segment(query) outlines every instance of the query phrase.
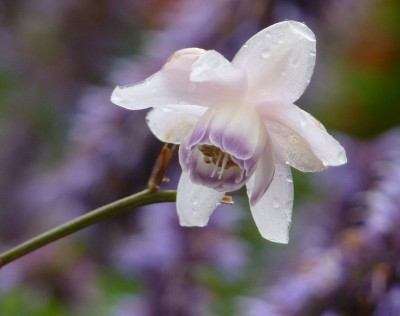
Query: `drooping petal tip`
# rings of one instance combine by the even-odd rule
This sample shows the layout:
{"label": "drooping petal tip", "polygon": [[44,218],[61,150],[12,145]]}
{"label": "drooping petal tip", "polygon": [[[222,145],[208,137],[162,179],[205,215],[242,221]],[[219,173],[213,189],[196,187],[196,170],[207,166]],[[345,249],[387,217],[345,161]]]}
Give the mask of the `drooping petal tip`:
{"label": "drooping petal tip", "polygon": [[[261,235],[266,239],[274,242],[286,244],[289,240],[289,228],[290,228],[294,194],[292,178],[290,168],[288,165],[278,162],[275,166],[275,173],[272,181],[268,189],[258,202],[254,205],[250,205],[250,208],[257,227]],[[250,198],[256,181],[256,175],[254,175],[247,184],[247,193]]]}

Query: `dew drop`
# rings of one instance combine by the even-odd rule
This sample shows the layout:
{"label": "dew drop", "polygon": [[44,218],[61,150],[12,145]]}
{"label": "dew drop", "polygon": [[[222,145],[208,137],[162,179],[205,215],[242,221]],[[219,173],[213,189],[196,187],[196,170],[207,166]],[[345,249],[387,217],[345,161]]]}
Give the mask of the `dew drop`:
{"label": "dew drop", "polygon": [[274,198],[272,204],[272,205],[275,209],[279,208],[280,204],[277,198]]}
{"label": "dew drop", "polygon": [[309,54],[314,57],[316,56],[316,52],[314,51]]}
{"label": "dew drop", "polygon": [[291,175],[288,175],[287,178],[287,182],[292,183],[293,183],[293,179]]}
{"label": "dew drop", "polygon": [[278,39],[278,44],[282,44],[284,41],[283,35],[282,37],[281,35]]}
{"label": "dew drop", "polygon": [[272,35],[270,31],[267,31],[265,35],[266,35],[267,38],[271,38]]}
{"label": "dew drop", "polygon": [[264,49],[263,51],[262,49],[261,56],[262,58],[267,59],[271,56],[271,50],[269,49]]}
{"label": "dew drop", "polygon": [[295,68],[296,67],[298,67],[300,63],[300,59],[298,58],[294,58],[291,62],[291,66]]}

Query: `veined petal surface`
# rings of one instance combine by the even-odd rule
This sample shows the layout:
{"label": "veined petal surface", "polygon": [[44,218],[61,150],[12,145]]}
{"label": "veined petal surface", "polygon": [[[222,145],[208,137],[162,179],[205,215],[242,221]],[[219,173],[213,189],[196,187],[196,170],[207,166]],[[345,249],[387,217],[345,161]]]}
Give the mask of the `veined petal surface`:
{"label": "veined petal surface", "polygon": [[210,216],[219,204],[224,196],[225,192],[219,192],[204,186],[192,183],[189,177],[189,172],[183,171],[178,184],[177,195],[177,209],[179,220],[181,226],[195,226],[202,227],[207,225]]}
{"label": "veined petal surface", "polygon": [[189,79],[193,63],[206,51],[195,48],[190,48],[178,51],[173,55],[169,59],[162,69],[142,82],[133,85],[123,86],[117,86],[113,92],[111,98],[112,102],[122,107],[135,110],[166,105],[181,104],[192,104],[206,106],[210,106],[222,100],[225,94],[221,94],[221,88],[214,84],[209,82],[193,82]]}
{"label": "veined petal surface", "polygon": [[316,40],[312,31],[303,23],[292,21],[284,21],[273,25],[261,31],[248,40],[238,52],[234,58],[232,63],[246,70],[250,94],[248,97],[253,98],[261,98],[265,100],[278,100],[292,103],[298,99],[303,93],[311,79],[315,63],[316,53]]}
{"label": "veined petal surface", "polygon": [[274,150],[279,153],[279,154],[286,163],[295,168],[303,172],[312,172],[321,171],[327,168],[321,160],[316,156],[308,143],[296,132],[284,125],[270,120],[266,125],[273,144]]}
{"label": "veined petal surface", "polygon": [[[314,164],[308,166],[307,163],[302,164],[302,160],[295,161],[302,153],[308,153],[310,148],[316,158],[320,160],[324,166],[335,166],[345,164],[347,160],[344,148],[329,134],[320,122],[308,113],[302,110],[293,104],[271,102],[258,105],[258,109],[266,121],[267,128],[275,122],[288,128],[282,131],[293,131],[285,135],[282,133],[280,141],[287,136],[287,142],[277,146],[282,156],[287,157],[292,153],[296,153],[293,159],[287,161],[295,164],[292,166],[305,171],[317,171],[312,169],[318,166],[318,162],[313,159]],[[275,133],[278,131],[271,129],[271,134]],[[303,146],[309,145],[309,149]]]}
{"label": "veined petal surface", "polygon": [[180,144],[190,133],[195,125],[203,114],[206,112],[207,108],[205,107],[193,105],[171,105],[169,106],[162,106],[152,109],[147,115],[147,122],[149,127],[152,132],[160,141],[168,143]]}
{"label": "veined petal surface", "polygon": [[[272,181],[268,189],[258,202],[254,205],[250,205],[251,211],[255,222],[259,231],[264,238],[279,243],[288,243],[289,239],[289,231],[294,197],[293,184],[290,168],[289,166],[283,163],[277,163],[275,166],[275,173]],[[247,184],[247,191],[250,199],[257,174],[254,174]]]}

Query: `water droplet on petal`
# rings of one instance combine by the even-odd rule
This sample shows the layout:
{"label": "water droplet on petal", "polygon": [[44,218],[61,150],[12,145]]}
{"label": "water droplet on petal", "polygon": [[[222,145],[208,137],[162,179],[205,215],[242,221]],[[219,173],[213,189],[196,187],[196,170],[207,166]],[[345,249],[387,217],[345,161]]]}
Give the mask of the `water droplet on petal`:
{"label": "water droplet on petal", "polygon": [[300,62],[300,58],[296,57],[298,58],[293,58],[291,62],[291,66],[294,68],[299,66]]}
{"label": "water droplet on petal", "polygon": [[293,179],[291,175],[288,175],[287,178],[287,182],[292,183],[293,183]]}
{"label": "water droplet on petal", "polygon": [[278,38],[278,44],[282,44],[284,42],[284,38],[285,37],[281,36],[279,37]]}
{"label": "water droplet on petal", "polygon": [[316,52],[314,51],[309,54],[314,57],[315,55],[316,57]]}
{"label": "water droplet on petal", "polygon": [[276,198],[274,198],[272,204],[273,207],[277,209],[278,208],[280,207],[280,204],[278,199]]}
{"label": "water droplet on petal", "polygon": [[187,86],[187,91],[190,92],[195,92],[197,88],[197,84],[193,82],[190,82]]}
{"label": "water droplet on petal", "polygon": [[261,57],[265,59],[268,59],[269,58],[271,54],[271,50],[269,49],[265,49],[261,51]]}
{"label": "water droplet on petal", "polygon": [[272,35],[270,31],[267,31],[265,34],[267,38],[271,38]]}

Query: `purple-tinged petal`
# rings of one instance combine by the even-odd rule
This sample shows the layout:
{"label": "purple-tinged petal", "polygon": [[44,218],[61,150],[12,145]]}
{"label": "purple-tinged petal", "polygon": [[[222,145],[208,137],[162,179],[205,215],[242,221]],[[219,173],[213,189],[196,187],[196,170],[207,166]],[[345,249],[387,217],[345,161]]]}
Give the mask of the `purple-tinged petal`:
{"label": "purple-tinged petal", "polygon": [[273,148],[269,142],[268,142],[259,160],[255,171],[251,181],[253,181],[252,188],[249,194],[250,205],[254,206],[263,196],[269,187],[274,177],[275,171],[275,157],[273,152]]}
{"label": "purple-tinged petal", "polygon": [[255,156],[257,157],[264,148],[267,135],[264,123],[258,113],[253,110],[253,109],[246,106],[240,106],[238,108],[230,119],[229,123],[223,131],[222,140],[222,147],[225,151],[230,153],[235,157],[242,160],[245,160]]}
{"label": "purple-tinged petal", "polygon": [[[206,163],[204,155],[196,146],[193,150],[189,151],[183,143],[179,150],[179,157],[182,168],[185,171],[190,171],[190,179],[193,183],[205,186],[221,192],[234,191],[242,187],[246,179],[244,177],[244,173],[239,166],[232,166],[228,168],[222,167],[223,158],[221,153],[219,164],[221,166],[217,167],[215,163]],[[225,159],[229,158],[228,154],[224,154]],[[240,181],[236,180],[240,177]]]}
{"label": "purple-tinged petal", "polygon": [[[255,205],[250,205],[251,211],[255,222],[262,236],[268,240],[280,243],[288,243],[289,239],[289,230],[291,218],[294,194],[293,189],[293,183],[290,168],[289,166],[283,163],[277,163],[275,166],[275,173],[272,181],[267,191]],[[256,172],[250,179],[247,185],[248,196],[251,197],[257,176]]]}
{"label": "purple-tinged petal", "polygon": [[[312,171],[319,170],[320,165],[317,161],[313,160],[314,164],[305,163],[300,156],[304,153],[312,151],[316,158],[320,160],[324,166],[335,166],[345,164],[347,160],[344,148],[328,133],[321,123],[309,114],[292,104],[271,102],[268,102],[257,105],[260,112],[266,121],[267,130],[269,125],[273,126],[273,122],[283,125],[287,130],[295,132],[292,134],[287,134],[288,138],[285,146],[278,146],[281,156],[290,158],[287,163],[293,163],[293,167],[306,171]],[[271,130],[271,136],[276,130]]]}
{"label": "purple-tinged petal", "polygon": [[227,104],[208,109],[206,113],[202,116],[194,128],[191,135],[181,143],[179,154],[182,169],[190,171],[190,179],[195,183],[204,185],[219,191],[231,191],[236,190],[246,183],[255,170],[258,161],[267,143],[267,134],[264,122],[258,113],[251,107]]}
{"label": "purple-tinged petal", "polygon": [[294,102],[301,96],[309,83],[314,69],[316,52],[316,40],[314,34],[305,24],[293,21],[284,21],[273,25],[261,31],[248,40],[239,51],[234,58],[232,63],[246,70],[250,94],[249,97],[254,98],[262,97],[265,100],[271,100],[289,102]]}
{"label": "purple-tinged petal", "polygon": [[189,177],[189,173],[184,171],[182,174],[178,184],[177,195],[177,208],[180,224],[182,226],[197,226],[202,227],[207,225],[210,216],[219,204],[225,193],[223,192],[219,192],[204,186],[192,183]]}
{"label": "purple-tinged petal", "polygon": [[142,82],[133,85],[123,86],[117,86],[113,92],[111,98],[112,102],[122,107],[134,110],[167,105],[192,104],[206,106],[210,106],[222,101],[226,94],[221,94],[220,88],[214,84],[207,82],[202,83],[198,82],[192,82],[189,78],[192,65],[200,56],[207,51],[195,48],[189,48],[175,52],[169,59],[162,69]]}
{"label": "purple-tinged petal", "polygon": [[147,122],[150,129],[157,138],[163,142],[170,143],[180,144],[184,138],[188,137],[189,134],[197,123],[201,116],[206,112],[207,108],[205,107],[193,105],[172,105],[170,106],[162,106],[152,109],[147,115]]}

